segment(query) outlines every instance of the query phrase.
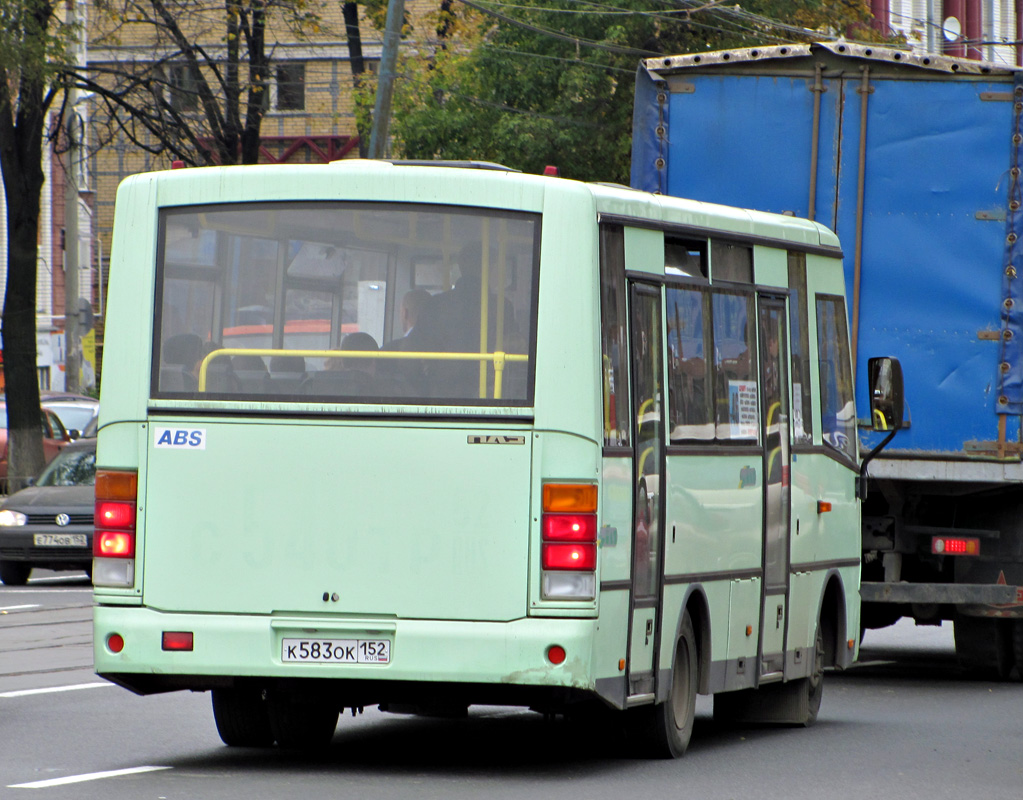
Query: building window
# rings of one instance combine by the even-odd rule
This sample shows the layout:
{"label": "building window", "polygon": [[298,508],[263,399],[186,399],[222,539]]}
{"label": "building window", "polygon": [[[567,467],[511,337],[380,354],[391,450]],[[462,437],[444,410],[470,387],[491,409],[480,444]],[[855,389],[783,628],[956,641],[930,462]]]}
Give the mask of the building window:
{"label": "building window", "polygon": [[194,110],[198,105],[198,84],[188,64],[174,64],[169,66],[168,82],[170,89],[170,105],[176,111],[187,111]]}
{"label": "building window", "polygon": [[276,66],[276,109],[280,111],[300,111],[305,109],[305,63],[288,63]]}

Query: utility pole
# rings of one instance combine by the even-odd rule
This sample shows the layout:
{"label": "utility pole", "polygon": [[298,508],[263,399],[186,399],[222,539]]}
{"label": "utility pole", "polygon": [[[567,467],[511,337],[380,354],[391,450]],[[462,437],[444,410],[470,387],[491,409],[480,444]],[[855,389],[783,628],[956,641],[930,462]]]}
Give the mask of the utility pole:
{"label": "utility pole", "polygon": [[370,145],[368,154],[370,158],[383,158],[386,153],[397,57],[404,17],[404,0],[389,0],[388,5],[386,22],[372,125]]}
{"label": "utility pole", "polygon": [[[80,352],[80,335],[78,322],[79,306],[79,239],[78,222],[79,218],[78,161],[80,157],[79,138],[82,132],[79,118],[76,109],[77,91],[73,84],[67,88],[67,104],[68,114],[65,128],[68,140],[65,182],[64,286],[65,296],[65,391],[79,392]],[[74,32],[77,21],[77,0],[67,0],[67,21]],[[78,60],[77,33],[74,33],[76,40],[72,49],[76,67]]]}

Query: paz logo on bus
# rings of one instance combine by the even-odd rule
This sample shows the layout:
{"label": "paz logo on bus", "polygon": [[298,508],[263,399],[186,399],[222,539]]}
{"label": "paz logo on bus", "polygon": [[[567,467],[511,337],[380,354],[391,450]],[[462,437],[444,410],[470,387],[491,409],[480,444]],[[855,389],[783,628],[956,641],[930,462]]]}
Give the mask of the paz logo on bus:
{"label": "paz logo on bus", "polygon": [[521,445],[525,443],[525,436],[497,435],[468,435],[467,440],[468,444],[494,444]]}
{"label": "paz logo on bus", "polygon": [[206,429],[200,429],[155,427],[154,432],[154,447],[161,449],[202,450],[206,449]]}

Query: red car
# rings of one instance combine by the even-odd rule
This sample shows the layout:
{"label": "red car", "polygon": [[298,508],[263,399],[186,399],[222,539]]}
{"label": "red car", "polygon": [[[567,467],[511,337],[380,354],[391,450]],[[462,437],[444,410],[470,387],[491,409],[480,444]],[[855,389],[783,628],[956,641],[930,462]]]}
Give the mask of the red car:
{"label": "red car", "polygon": [[[44,456],[46,463],[50,462],[64,447],[70,440],[68,433],[57,415],[51,410],[43,408],[41,412],[41,423],[42,427]],[[6,402],[0,402],[0,493],[7,494],[8,457],[8,436],[6,406]]]}

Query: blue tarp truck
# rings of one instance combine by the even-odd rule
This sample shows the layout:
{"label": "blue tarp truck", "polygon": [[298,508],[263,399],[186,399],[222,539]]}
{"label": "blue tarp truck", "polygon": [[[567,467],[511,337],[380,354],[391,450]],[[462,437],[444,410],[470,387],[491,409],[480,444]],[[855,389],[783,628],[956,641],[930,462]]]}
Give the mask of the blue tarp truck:
{"label": "blue tarp truck", "polygon": [[[957,656],[971,670],[1001,677],[1023,673],[1023,188],[1023,73],[1009,67],[842,42],[797,44],[654,58],[641,63],[637,76],[631,183],[637,189],[812,218],[836,230],[843,245],[858,409],[869,409],[867,357],[880,354],[898,357],[905,373],[905,425],[868,466],[862,517],[862,617],[865,628],[882,627],[908,616],[925,625],[954,620]],[[860,420],[862,454],[879,443],[866,418]]]}

